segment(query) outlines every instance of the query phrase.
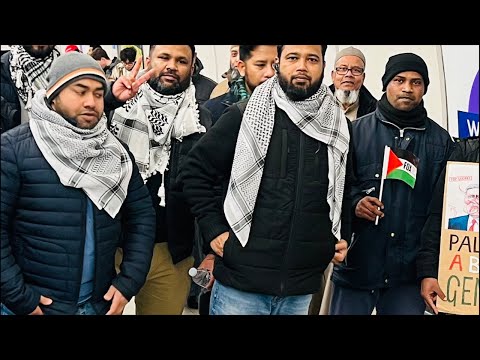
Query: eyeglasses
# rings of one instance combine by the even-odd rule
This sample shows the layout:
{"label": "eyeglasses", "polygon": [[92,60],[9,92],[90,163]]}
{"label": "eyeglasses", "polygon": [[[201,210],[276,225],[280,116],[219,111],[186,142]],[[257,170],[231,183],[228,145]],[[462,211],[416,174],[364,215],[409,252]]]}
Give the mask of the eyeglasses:
{"label": "eyeglasses", "polygon": [[345,75],[350,70],[352,74],[352,75],[357,76],[363,75],[364,69],[360,67],[356,67],[348,68],[344,66],[340,66],[342,67],[336,67],[335,69],[338,75]]}

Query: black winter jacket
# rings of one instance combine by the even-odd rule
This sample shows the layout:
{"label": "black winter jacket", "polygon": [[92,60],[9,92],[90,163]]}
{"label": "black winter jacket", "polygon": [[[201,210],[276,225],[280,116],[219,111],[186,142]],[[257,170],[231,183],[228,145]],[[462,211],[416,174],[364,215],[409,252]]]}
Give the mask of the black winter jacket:
{"label": "black winter jacket", "polygon": [[216,122],[229,106],[239,101],[238,96],[235,96],[232,91],[228,91],[228,92],[212,99],[209,99],[204,105],[212,114],[212,124],[214,125]]}
{"label": "black winter jacket", "polygon": [[[179,262],[192,254],[194,235],[194,217],[191,212],[190,208],[186,202],[179,176],[180,169],[184,166],[185,158],[187,154],[194,145],[204,134],[196,133],[186,137],[180,141],[172,139],[172,146],[170,152],[170,159],[165,176],[166,207],[159,206],[159,202],[158,191],[161,185],[161,174],[154,175],[148,179],[146,184],[150,194],[152,202],[156,212],[156,242],[168,242],[168,247],[174,264]],[[201,124],[205,126],[207,130],[211,127],[211,115],[209,111],[201,106],[199,106]]]}
{"label": "black winter jacket", "polygon": [[403,283],[416,283],[415,259],[420,245],[420,233],[425,223],[429,204],[431,200],[434,186],[453,148],[454,144],[448,132],[432,120],[428,118],[425,126],[419,129],[409,128],[402,130],[386,120],[378,108],[375,112],[367,115],[352,123],[355,160],[355,174],[356,180],[352,187],[352,214],[359,200],[367,195],[379,198],[379,194],[385,144],[394,149],[399,148],[413,152],[420,160],[417,170],[415,188],[411,189],[407,184],[399,180],[385,180],[382,201],[384,205],[384,218],[380,219],[377,227],[374,222],[358,218],[353,215],[352,228],[354,233],[351,246],[344,264],[334,267],[333,280],[336,284],[357,289],[369,290],[393,286]]}
{"label": "black winter jacket", "polygon": [[[264,171],[257,198],[249,240],[246,246],[242,246],[229,226],[223,211],[223,203],[228,185],[242,115],[237,103],[228,108],[218,121],[196,145],[188,155],[182,173],[185,194],[198,221],[203,236],[208,243],[222,233],[229,232],[229,237],[224,246],[224,258],[216,256],[213,276],[223,284],[245,291],[281,296],[308,294],[318,291],[324,270],[333,258],[336,240],[331,231],[331,224],[326,196],[328,185],[328,171],[327,146],[304,134],[288,117],[284,111],[276,108],[274,129],[265,162]],[[348,158],[345,196],[343,200],[342,225],[342,238],[348,241],[350,237],[350,203],[349,192],[352,172],[350,150]],[[217,197],[216,188],[220,179],[224,179],[222,198]]]}
{"label": "black winter jacket", "polygon": [[10,67],[10,50],[1,56],[0,61],[0,94],[1,98],[0,131],[2,133],[16,126],[20,125],[21,119],[20,102],[17,94],[17,90],[11,78]]}
{"label": "black winter jacket", "polygon": [[[54,302],[48,306],[39,305],[45,314],[75,314],[80,287],[84,252],[87,196],[83,190],[62,185],[56,173],[43,156],[32,135],[29,124],[23,124],[1,135],[1,302],[16,314],[27,314],[33,311],[39,303],[40,295],[52,298]],[[144,284],[151,263],[155,216],[148,193],[136,165],[134,165],[127,196],[120,211],[113,220],[104,210],[98,210],[94,205],[95,263],[94,287],[91,301],[99,314],[105,314],[111,304],[102,299],[112,284],[128,299],[135,295]],[[124,228],[123,241],[124,256],[120,274],[116,274],[114,262],[116,248],[120,245],[121,232]]]}
{"label": "black winter jacket", "polygon": [[[429,277],[434,278],[438,278],[438,272],[441,232],[441,224],[443,208],[445,177],[446,169],[444,169],[439,177],[430,206],[429,214],[421,235],[421,247],[418,253],[416,261],[417,269],[417,276],[419,280]],[[454,151],[448,161],[454,161],[479,163],[480,152],[479,151],[479,137],[463,139],[458,142]]]}
{"label": "black winter jacket", "polygon": [[197,101],[200,105],[204,104],[210,97],[211,93],[216,86],[217,82],[199,73],[205,68],[202,63],[198,57],[196,57],[194,72],[192,76],[192,81],[195,87],[195,97]]}

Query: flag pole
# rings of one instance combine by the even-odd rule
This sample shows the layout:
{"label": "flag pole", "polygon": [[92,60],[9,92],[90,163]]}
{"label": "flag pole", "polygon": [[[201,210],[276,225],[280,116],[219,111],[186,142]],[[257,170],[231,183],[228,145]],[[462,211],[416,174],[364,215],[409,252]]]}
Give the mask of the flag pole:
{"label": "flag pole", "polygon": [[[381,182],[380,186],[379,199],[380,203],[382,201],[384,182],[388,169],[388,164],[390,152],[390,147],[386,145],[385,145],[383,162],[382,171]],[[379,216],[377,214],[375,222],[375,225],[378,225],[379,220]],[[378,210],[380,210],[380,207],[378,207]]]}

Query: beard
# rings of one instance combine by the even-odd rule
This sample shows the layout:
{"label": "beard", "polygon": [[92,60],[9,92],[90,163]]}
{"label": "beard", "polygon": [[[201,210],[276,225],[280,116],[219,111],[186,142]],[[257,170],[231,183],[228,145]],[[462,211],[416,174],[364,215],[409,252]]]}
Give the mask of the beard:
{"label": "beard", "polygon": [[191,79],[192,78],[188,77],[182,81],[177,81],[176,83],[172,84],[165,85],[165,84],[161,82],[160,78],[162,74],[160,76],[155,78],[150,79],[148,82],[152,89],[159,93],[163,95],[173,95],[178,94],[186,90],[190,85]]}
{"label": "beard", "polygon": [[300,101],[304,100],[308,98],[317,92],[323,80],[324,75],[322,74],[319,80],[312,82],[310,86],[304,87],[293,85],[291,81],[290,81],[279,72],[278,75],[279,84],[282,89],[290,100],[295,101]]}
{"label": "beard", "polygon": [[336,89],[335,92],[335,97],[339,100],[341,104],[347,107],[357,102],[359,95],[360,90],[346,90]]}
{"label": "beard", "polygon": [[55,46],[56,45],[23,45],[23,47],[28,54],[35,58],[44,58],[51,54]]}

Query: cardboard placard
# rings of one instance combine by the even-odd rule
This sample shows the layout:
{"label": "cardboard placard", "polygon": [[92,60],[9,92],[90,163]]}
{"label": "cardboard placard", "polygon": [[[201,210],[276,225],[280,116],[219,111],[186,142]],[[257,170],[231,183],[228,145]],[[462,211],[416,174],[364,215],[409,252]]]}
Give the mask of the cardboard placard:
{"label": "cardboard placard", "polygon": [[446,295],[445,302],[438,298],[436,305],[439,311],[447,313],[462,315],[479,315],[480,302],[479,279],[479,234],[478,230],[479,210],[478,204],[479,200],[479,163],[447,162],[442,220],[442,229],[440,246],[439,273],[438,279],[440,287]]}

